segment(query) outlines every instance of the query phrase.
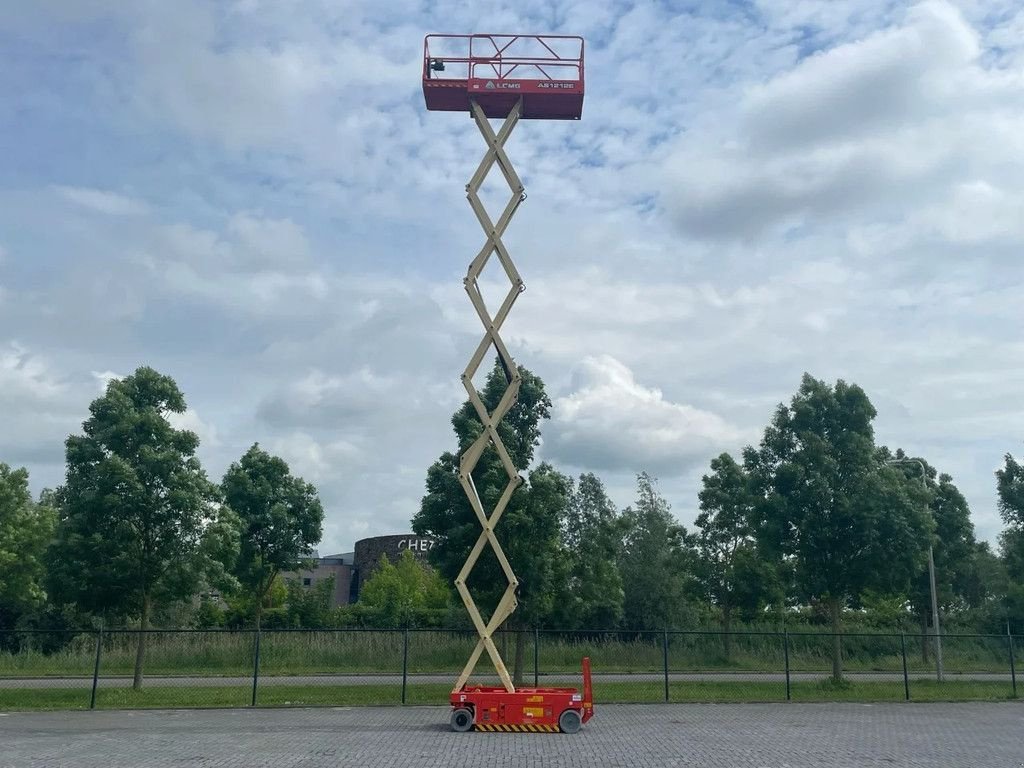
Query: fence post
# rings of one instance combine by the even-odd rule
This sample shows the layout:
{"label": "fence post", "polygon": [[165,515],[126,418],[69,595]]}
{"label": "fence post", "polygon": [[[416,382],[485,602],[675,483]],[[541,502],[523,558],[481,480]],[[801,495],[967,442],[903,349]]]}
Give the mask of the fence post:
{"label": "fence post", "polygon": [[1007,624],[1007,633],[1009,657],[1011,674],[1012,694],[1015,699],[1017,696],[1017,689],[1014,652],[1013,641],[1013,637],[1010,631],[1009,621]]}
{"label": "fence post", "polygon": [[666,703],[670,701],[669,668],[669,632],[665,628],[663,635],[663,654],[664,676],[664,699]]}
{"label": "fence post", "polygon": [[257,697],[258,681],[260,661],[261,629],[257,628],[255,633],[254,650],[253,682],[252,687],[251,706],[254,707],[257,705]]}
{"label": "fence post", "polygon": [[407,683],[408,661],[409,637],[409,628],[406,626],[403,633],[403,658],[402,677],[401,704],[406,705]]}
{"label": "fence post", "polygon": [[791,681],[790,670],[789,645],[788,628],[784,630],[784,655],[785,673],[786,695],[786,701],[791,701]]}
{"label": "fence post", "polygon": [[534,687],[539,687],[539,630],[535,625],[534,632]]}
{"label": "fence post", "polygon": [[906,646],[905,633],[901,632],[900,636],[901,642],[902,664],[902,668],[905,693],[905,700],[909,702],[910,696],[907,655]]}
{"label": "fence post", "polygon": [[90,702],[90,710],[95,709],[98,683],[98,679],[101,661],[103,632],[103,627],[101,622],[97,636],[94,669]]}

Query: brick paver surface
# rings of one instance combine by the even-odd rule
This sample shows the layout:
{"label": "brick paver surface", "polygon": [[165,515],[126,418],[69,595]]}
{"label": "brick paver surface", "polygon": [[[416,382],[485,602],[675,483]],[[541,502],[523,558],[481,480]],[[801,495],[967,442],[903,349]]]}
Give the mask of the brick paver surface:
{"label": "brick paver surface", "polygon": [[613,705],[600,707],[594,719],[578,735],[451,733],[445,708],[371,708],[181,711],[112,711],[56,713],[12,713],[0,716],[0,768],[31,766],[65,766],[79,768],[131,766],[284,767],[318,768],[325,766],[405,767],[518,766],[554,768],[710,766],[764,768],[898,766],[1020,768],[1024,763],[1024,706],[1019,703],[966,703],[960,704]]}

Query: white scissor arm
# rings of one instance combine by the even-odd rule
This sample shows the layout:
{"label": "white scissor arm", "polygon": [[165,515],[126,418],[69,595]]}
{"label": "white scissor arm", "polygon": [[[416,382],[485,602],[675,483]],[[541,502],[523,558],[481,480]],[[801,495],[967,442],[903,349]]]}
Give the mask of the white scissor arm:
{"label": "white scissor arm", "polygon": [[[510,692],[516,691],[492,636],[517,607],[516,592],[519,582],[493,532],[514,493],[523,482],[500,437],[497,426],[516,401],[521,383],[519,371],[500,336],[500,329],[524,285],[501,238],[520,204],[525,198],[522,183],[505,153],[504,146],[520,118],[522,102],[516,104],[496,135],[478,103],[472,100],[473,117],[489,148],[466,187],[468,200],[487,238],[482,248],[469,266],[464,283],[468,295],[483,325],[485,334],[462,374],[462,381],[483,427],[479,436],[460,457],[459,480],[483,529],[454,583],[480,637],[454,688],[457,693],[465,686],[482,654],[486,650],[504,687]],[[508,583],[489,621],[485,622],[465,583],[486,546],[491,546]],[[508,482],[499,500],[488,514],[473,482],[472,473],[487,447],[492,445],[508,477]],[[471,379],[483,363],[492,345],[506,374],[507,388],[494,410],[489,413]],[[478,279],[492,255],[496,255],[511,283],[511,288],[495,314],[491,316],[481,294]],[[496,222],[492,222],[478,195],[482,183],[494,165],[498,166],[513,193]]]}

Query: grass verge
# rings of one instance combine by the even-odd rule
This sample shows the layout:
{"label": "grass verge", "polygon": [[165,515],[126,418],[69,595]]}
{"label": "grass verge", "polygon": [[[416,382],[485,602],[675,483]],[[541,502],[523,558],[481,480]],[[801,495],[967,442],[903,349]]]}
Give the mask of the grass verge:
{"label": "grass verge", "polygon": [[[196,687],[152,687],[137,691],[127,688],[100,689],[97,693],[97,709],[189,708],[234,708],[250,706],[252,688],[236,686]],[[258,706],[377,706],[398,705],[401,700],[401,686],[396,684],[376,685],[268,685],[258,689]],[[779,702],[785,700],[785,685],[777,682],[745,682],[711,681],[706,683],[672,682],[669,688],[670,701],[675,703],[724,702],[738,703]],[[800,702],[862,702],[903,701],[904,693],[902,683],[882,682],[845,682],[839,686],[823,682],[794,682],[791,687],[792,700]],[[0,711],[80,710],[89,708],[90,693],[89,689],[36,689],[0,688]],[[1007,683],[980,681],[913,681],[911,689],[912,701],[932,701],[1007,700],[1013,698]],[[652,682],[607,682],[595,687],[595,703],[656,703],[664,701],[664,685]],[[406,689],[406,704],[445,705],[450,687],[444,684],[414,684]]]}

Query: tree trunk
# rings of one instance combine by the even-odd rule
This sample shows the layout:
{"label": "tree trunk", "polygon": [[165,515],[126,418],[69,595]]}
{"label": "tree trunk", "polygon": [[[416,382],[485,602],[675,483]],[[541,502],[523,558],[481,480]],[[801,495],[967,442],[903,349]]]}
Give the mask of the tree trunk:
{"label": "tree trunk", "polygon": [[145,651],[147,636],[146,632],[149,628],[150,598],[149,591],[144,592],[140,622],[140,631],[138,637],[137,650],[134,670],[133,689],[137,691],[142,689]]}
{"label": "tree trunk", "polygon": [[928,622],[927,613],[922,612],[920,616],[921,634],[921,655],[923,663],[927,665],[929,662],[929,648],[928,627]]}
{"label": "tree trunk", "polygon": [[523,683],[525,644],[525,631],[519,628],[516,632],[514,659],[513,684],[519,688]]}
{"label": "tree trunk", "polygon": [[259,589],[255,609],[255,615],[254,619],[255,627],[257,631],[261,628],[261,621],[264,604],[268,596],[271,592],[272,587],[277,574],[276,571],[273,571],[265,584],[261,581],[259,584]]}
{"label": "tree trunk", "polygon": [[842,652],[841,625],[841,614],[842,602],[839,597],[830,597],[828,603],[831,617],[832,635],[832,678],[834,682],[838,683],[842,681]]}
{"label": "tree trunk", "polygon": [[732,642],[731,633],[731,606],[725,603],[722,608],[723,628],[723,646],[725,661],[729,662],[731,658],[731,646]]}

